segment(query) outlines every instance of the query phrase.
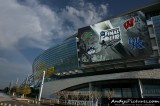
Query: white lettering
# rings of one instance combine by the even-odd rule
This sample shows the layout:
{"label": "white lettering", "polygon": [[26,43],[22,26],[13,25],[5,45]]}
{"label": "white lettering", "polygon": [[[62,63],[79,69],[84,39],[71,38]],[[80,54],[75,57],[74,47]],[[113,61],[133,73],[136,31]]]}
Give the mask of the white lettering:
{"label": "white lettering", "polygon": [[117,28],[105,30],[101,31],[99,39],[101,44],[104,45],[108,46],[112,45],[117,42],[120,41],[120,37],[121,33],[120,34],[120,29],[118,26]]}

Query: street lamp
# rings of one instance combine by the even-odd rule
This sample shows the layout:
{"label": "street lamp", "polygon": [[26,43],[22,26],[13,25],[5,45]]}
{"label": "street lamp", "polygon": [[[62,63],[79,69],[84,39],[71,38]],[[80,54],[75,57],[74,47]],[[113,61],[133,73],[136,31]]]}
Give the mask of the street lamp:
{"label": "street lamp", "polygon": [[40,91],[38,100],[41,101],[41,98],[43,86],[44,83],[45,71],[43,71],[43,75],[41,83]]}

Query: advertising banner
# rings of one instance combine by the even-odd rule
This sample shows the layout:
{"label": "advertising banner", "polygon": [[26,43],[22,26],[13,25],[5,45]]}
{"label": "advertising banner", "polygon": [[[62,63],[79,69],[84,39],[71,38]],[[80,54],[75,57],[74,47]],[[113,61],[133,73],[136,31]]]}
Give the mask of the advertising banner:
{"label": "advertising banner", "polygon": [[81,27],[78,31],[79,44],[78,42],[79,54],[80,62],[81,64],[98,62],[114,60],[119,59],[128,59],[138,57],[145,57],[150,54],[152,53],[149,37],[148,27],[147,27],[145,15],[140,11],[133,13],[123,16],[104,21],[99,23],[82,28]]}

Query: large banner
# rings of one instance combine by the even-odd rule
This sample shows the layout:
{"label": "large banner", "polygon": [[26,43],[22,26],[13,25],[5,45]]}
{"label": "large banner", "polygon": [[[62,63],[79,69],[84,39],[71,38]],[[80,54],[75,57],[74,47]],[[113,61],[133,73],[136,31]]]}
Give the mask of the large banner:
{"label": "large banner", "polygon": [[82,28],[78,30],[78,34],[79,42],[78,47],[80,51],[79,52],[79,56],[81,64],[97,62],[113,60],[120,59],[128,59],[138,57],[143,57],[147,55],[151,54],[152,51],[150,43],[149,36],[148,28],[146,22],[145,15],[140,11],[133,13],[123,16],[104,21],[99,23]]}

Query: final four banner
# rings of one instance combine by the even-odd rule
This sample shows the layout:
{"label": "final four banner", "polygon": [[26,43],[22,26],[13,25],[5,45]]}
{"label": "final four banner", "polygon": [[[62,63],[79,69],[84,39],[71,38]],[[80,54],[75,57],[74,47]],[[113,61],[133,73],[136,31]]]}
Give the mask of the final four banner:
{"label": "final four banner", "polygon": [[149,36],[148,27],[147,27],[145,15],[140,11],[133,13],[123,16],[104,21],[99,23],[82,28],[78,30],[78,34],[79,42],[78,46],[79,50],[79,54],[80,62],[84,64],[89,63],[105,61],[120,59],[128,59],[138,57],[145,57],[152,53]]}

